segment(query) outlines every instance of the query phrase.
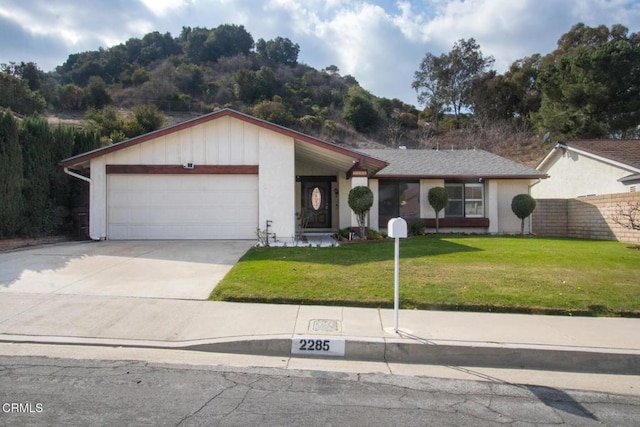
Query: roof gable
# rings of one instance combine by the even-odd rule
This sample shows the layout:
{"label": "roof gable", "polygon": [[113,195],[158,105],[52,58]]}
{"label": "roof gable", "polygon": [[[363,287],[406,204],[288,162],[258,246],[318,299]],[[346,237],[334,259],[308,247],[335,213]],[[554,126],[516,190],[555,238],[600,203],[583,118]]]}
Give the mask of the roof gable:
{"label": "roof gable", "polygon": [[428,178],[443,178],[447,179],[462,178],[475,178],[528,179],[547,178],[546,173],[533,169],[497,155],[481,150],[444,150],[378,149],[376,150],[359,150],[368,155],[385,161],[390,164],[378,172],[375,176],[380,178],[403,177]]}
{"label": "roof gable", "polygon": [[576,140],[572,141],[567,141],[564,145],[570,148],[574,148],[617,162],[630,166],[634,168],[640,169],[640,140]]}
{"label": "roof gable", "polygon": [[564,150],[568,150],[582,154],[597,160],[601,162],[609,164],[625,170],[640,172],[640,140],[573,140],[556,144],[553,148],[539,163],[536,168],[539,170],[549,170],[552,164],[552,160],[557,158],[563,154]]}
{"label": "roof gable", "polygon": [[376,170],[387,165],[384,161],[370,157],[362,153],[283,127],[231,109],[222,109],[178,124],[123,141],[113,145],[86,152],[61,161],[62,166],[69,167],[87,162],[94,158],[137,145],[173,133],[224,117],[232,117],[268,130],[288,136],[295,140],[354,158],[362,164],[372,165]]}

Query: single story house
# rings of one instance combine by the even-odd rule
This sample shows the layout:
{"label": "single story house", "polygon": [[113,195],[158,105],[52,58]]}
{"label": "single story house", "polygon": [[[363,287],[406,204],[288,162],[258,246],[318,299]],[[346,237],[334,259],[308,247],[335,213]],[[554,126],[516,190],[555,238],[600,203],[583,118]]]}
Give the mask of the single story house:
{"label": "single story house", "polygon": [[443,150],[354,150],[285,128],[230,109],[224,109],[185,122],[63,160],[62,165],[67,173],[89,183],[89,234],[92,239],[255,239],[257,229],[271,231],[283,242],[294,240],[297,232],[297,214],[303,211],[310,213],[305,232],[334,232],[339,229],[356,225],[356,219],[348,205],[348,194],[353,187],[363,185],[372,189],[375,199],[369,217],[370,228],[385,230],[389,218],[401,216],[408,220],[422,218],[432,227],[435,215],[427,200],[427,193],[433,186],[444,186],[449,192],[449,204],[441,215],[441,229],[487,233],[519,233],[520,221],[511,211],[510,204],[514,195],[528,192],[531,185],[547,174],[480,150],[449,151]]}
{"label": "single story house", "polygon": [[536,169],[547,174],[549,178],[533,186],[531,193],[536,199],[568,199],[580,197],[640,191],[640,140],[576,140],[558,143],[538,165]]}

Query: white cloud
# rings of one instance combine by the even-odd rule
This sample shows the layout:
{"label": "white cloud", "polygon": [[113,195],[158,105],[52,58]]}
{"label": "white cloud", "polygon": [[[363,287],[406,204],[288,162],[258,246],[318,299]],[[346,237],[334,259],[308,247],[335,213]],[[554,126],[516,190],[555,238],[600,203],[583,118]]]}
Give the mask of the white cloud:
{"label": "white cloud", "polygon": [[358,72],[369,72],[373,57],[384,54],[382,47],[386,41],[384,37],[386,32],[384,27],[388,24],[388,18],[383,9],[373,5],[364,4],[356,9],[345,9],[336,14],[333,19],[318,26],[318,35],[329,42],[333,52],[338,60],[342,65],[343,71],[352,74]]}
{"label": "white cloud", "polygon": [[177,9],[183,8],[186,4],[186,0],[139,0],[150,11],[155,15],[161,17],[167,15],[171,11]]}
{"label": "white cloud", "polygon": [[40,14],[37,14],[28,9],[9,5],[5,5],[0,8],[0,14],[34,35],[43,36],[51,36],[60,37],[70,44],[75,45],[82,39],[82,34],[81,30],[74,26],[72,22],[65,15],[63,10],[56,8],[50,6],[42,9]]}

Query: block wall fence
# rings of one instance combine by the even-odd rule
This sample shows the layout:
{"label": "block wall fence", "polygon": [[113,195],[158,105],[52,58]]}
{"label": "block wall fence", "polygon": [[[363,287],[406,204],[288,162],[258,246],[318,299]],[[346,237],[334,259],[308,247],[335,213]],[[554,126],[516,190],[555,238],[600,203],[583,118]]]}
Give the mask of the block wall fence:
{"label": "block wall fence", "polygon": [[540,236],[557,237],[566,237],[603,240],[616,240],[631,243],[640,243],[640,231],[628,229],[617,224],[613,221],[619,206],[624,209],[630,203],[640,203],[640,192],[603,195],[570,199],[537,199],[536,209],[532,215],[532,229],[533,233]]}

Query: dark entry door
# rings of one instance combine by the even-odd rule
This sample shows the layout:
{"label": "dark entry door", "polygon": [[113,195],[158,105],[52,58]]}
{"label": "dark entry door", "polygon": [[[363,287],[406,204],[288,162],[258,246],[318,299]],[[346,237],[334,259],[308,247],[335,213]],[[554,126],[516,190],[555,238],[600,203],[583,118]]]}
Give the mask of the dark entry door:
{"label": "dark entry door", "polygon": [[315,182],[302,182],[302,207],[309,216],[307,228],[331,228],[331,182],[313,181]]}

